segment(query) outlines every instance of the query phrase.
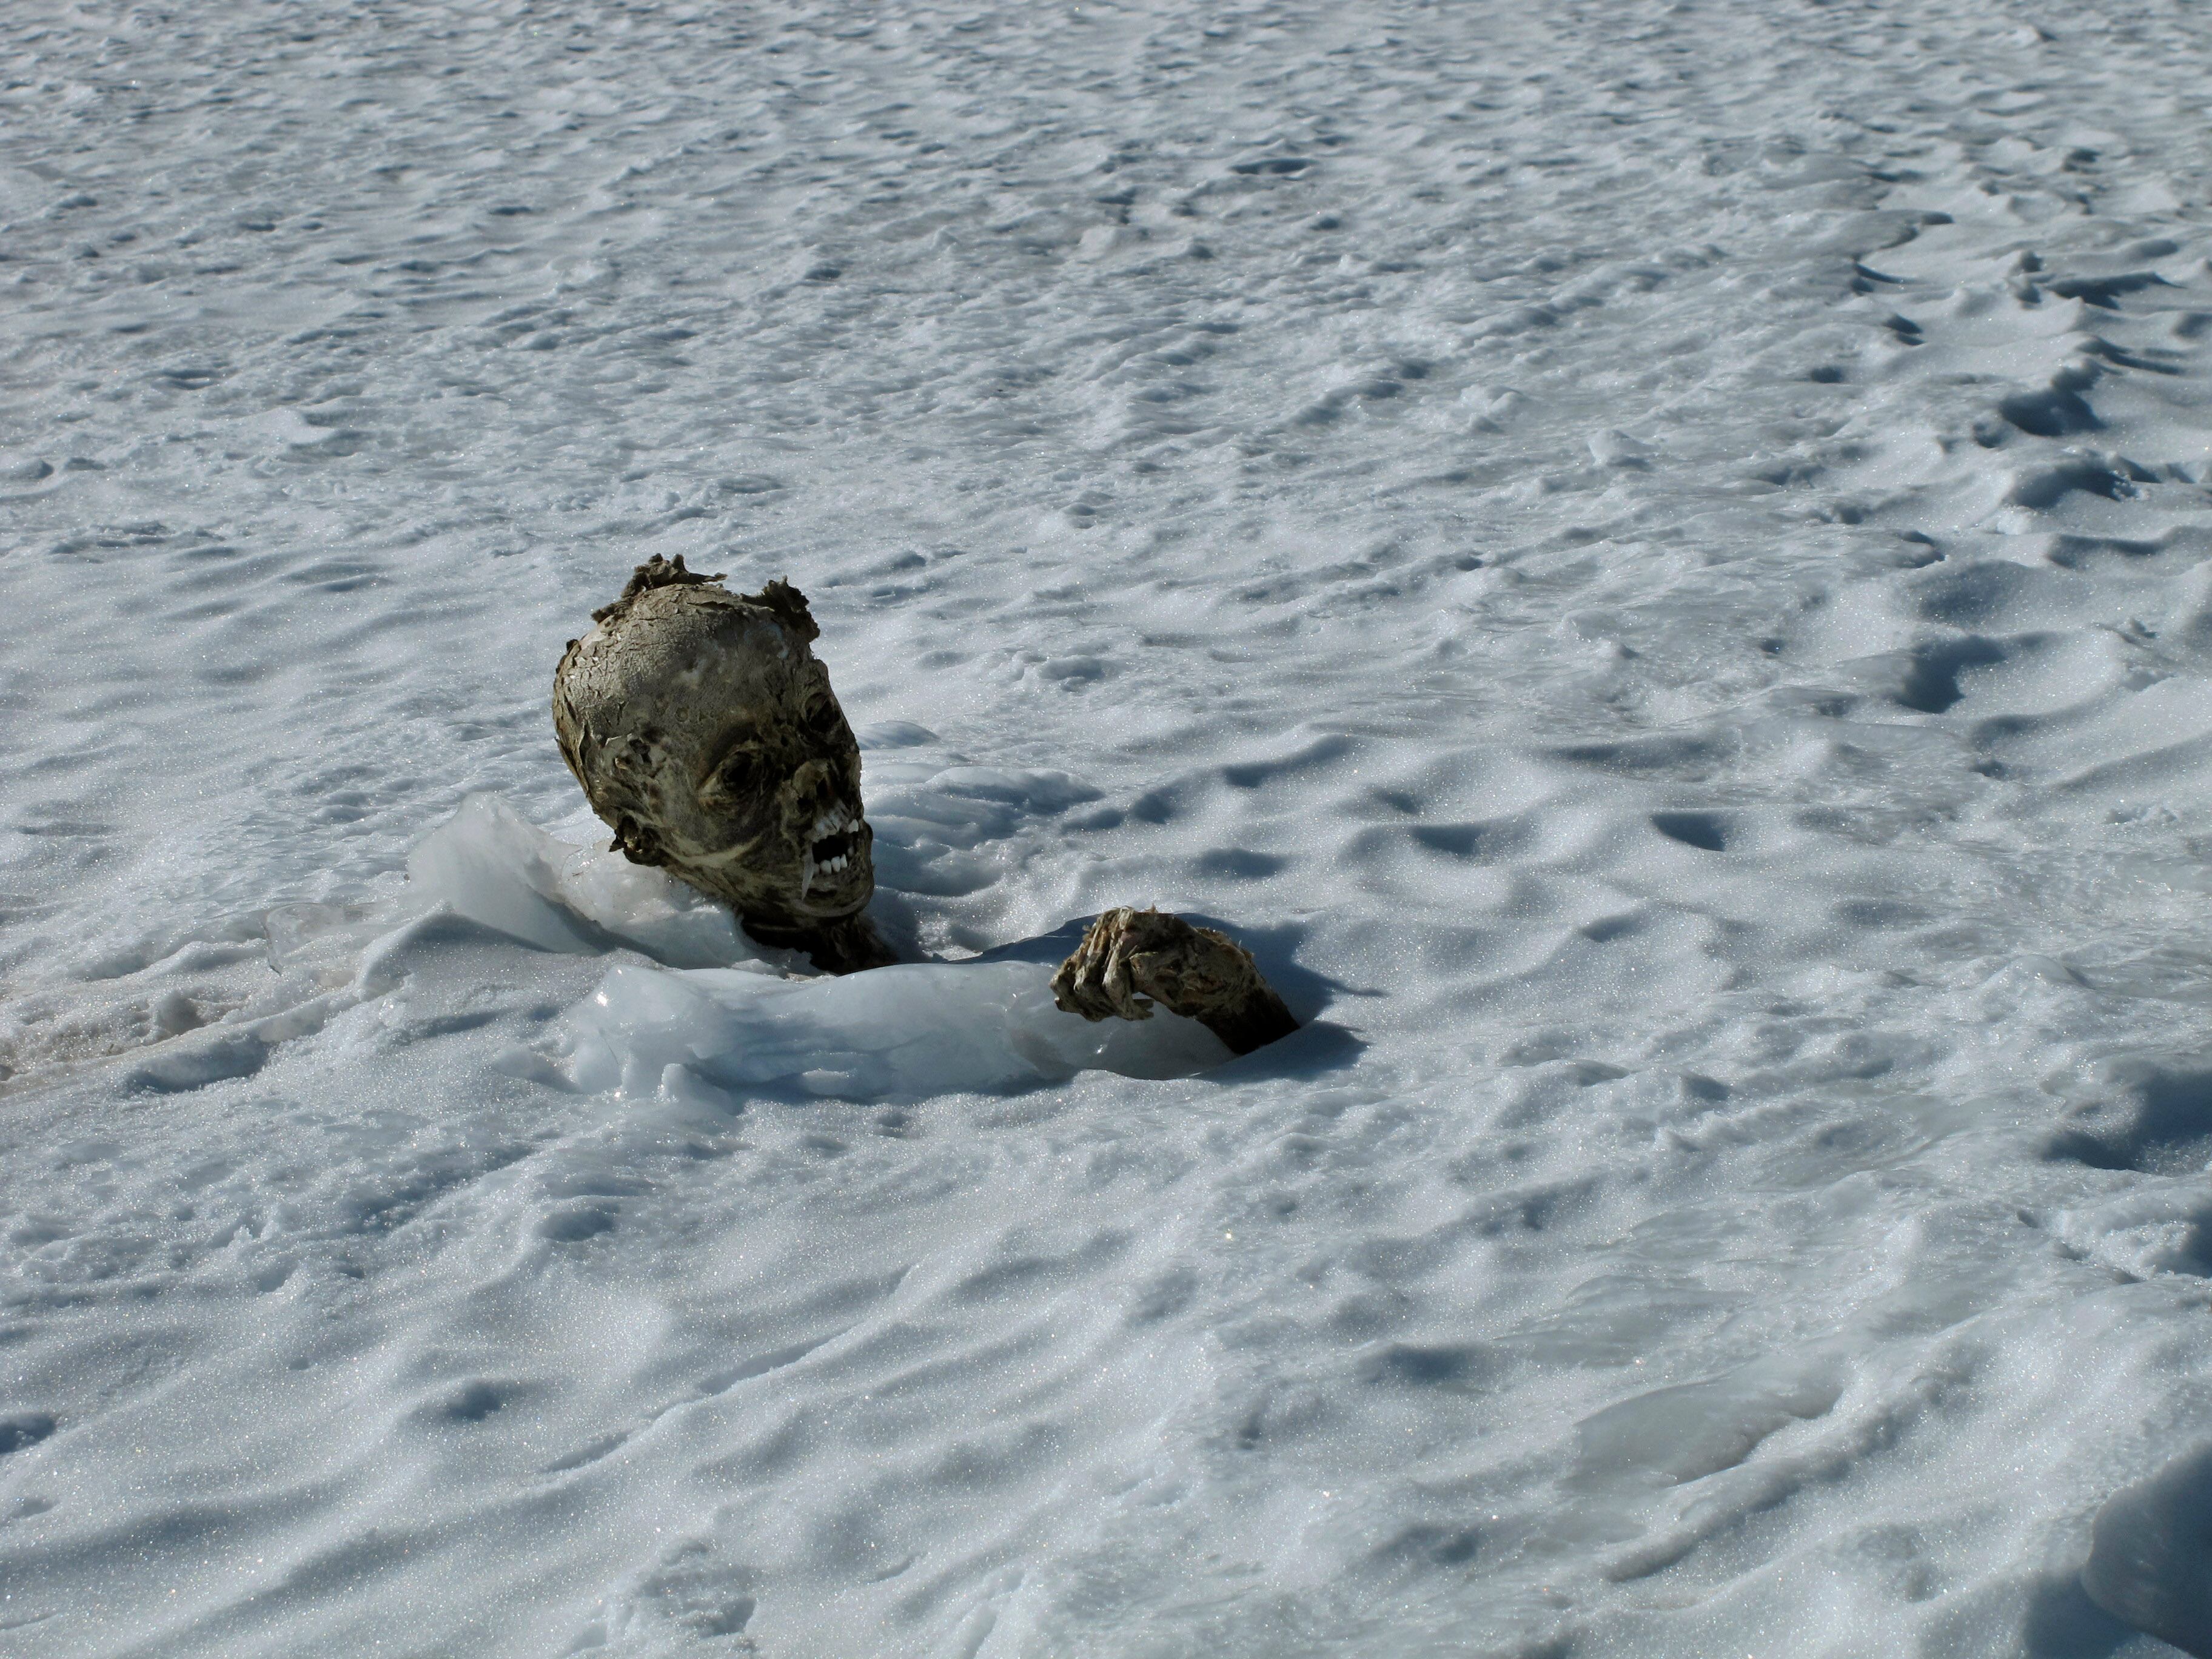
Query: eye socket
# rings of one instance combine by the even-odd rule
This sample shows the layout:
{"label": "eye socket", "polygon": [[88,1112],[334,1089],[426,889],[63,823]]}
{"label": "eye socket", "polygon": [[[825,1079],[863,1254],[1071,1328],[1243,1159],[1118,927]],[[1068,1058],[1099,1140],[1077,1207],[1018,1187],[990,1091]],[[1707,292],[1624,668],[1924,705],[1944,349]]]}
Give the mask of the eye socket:
{"label": "eye socket", "polygon": [[737,805],[759,793],[766,775],[757,753],[747,746],[731,749],[713,768],[698,790],[702,799],[726,808]]}
{"label": "eye socket", "polygon": [[811,731],[820,736],[829,737],[836,735],[843,725],[841,712],[833,699],[823,697],[810,701],[802,715],[804,722]]}

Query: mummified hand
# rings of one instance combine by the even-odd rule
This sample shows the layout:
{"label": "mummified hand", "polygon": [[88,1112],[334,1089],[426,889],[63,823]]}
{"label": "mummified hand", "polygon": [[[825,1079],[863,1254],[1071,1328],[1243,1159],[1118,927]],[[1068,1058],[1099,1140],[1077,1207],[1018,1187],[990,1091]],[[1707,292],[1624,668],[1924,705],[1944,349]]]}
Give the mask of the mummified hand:
{"label": "mummified hand", "polygon": [[1173,914],[1118,907],[1101,915],[1052,978],[1056,1006],[1096,1023],[1110,1017],[1135,1020],[1149,1018],[1154,1003],[1207,1025],[1235,1054],[1247,1054],[1297,1030],[1299,1024],[1261,975],[1250,953],[1218,930],[1195,927]]}

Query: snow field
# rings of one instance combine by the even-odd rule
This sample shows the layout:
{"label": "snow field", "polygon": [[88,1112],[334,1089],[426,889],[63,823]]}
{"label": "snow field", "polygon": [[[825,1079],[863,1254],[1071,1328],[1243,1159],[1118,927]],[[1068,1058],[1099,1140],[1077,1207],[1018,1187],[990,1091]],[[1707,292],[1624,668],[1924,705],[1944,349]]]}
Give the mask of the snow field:
{"label": "snow field", "polygon": [[[0,292],[7,296],[0,829],[0,1645],[27,1654],[596,1654],[2149,1655],[2207,1638],[2196,1486],[2212,1420],[2212,1077],[2203,830],[2212,769],[2212,287],[2206,45],[2191,6],[1671,4],[989,7],[141,6],[120,0],[0,21]],[[941,962],[804,986],[684,896],[596,853],[544,708],[560,647],[649,552],[807,592],[864,751],[886,932]],[[1315,1024],[1278,1048],[1216,1067],[1161,1021],[1100,1056],[1035,1000],[1054,939],[1105,904],[1158,901],[1230,927]]]}

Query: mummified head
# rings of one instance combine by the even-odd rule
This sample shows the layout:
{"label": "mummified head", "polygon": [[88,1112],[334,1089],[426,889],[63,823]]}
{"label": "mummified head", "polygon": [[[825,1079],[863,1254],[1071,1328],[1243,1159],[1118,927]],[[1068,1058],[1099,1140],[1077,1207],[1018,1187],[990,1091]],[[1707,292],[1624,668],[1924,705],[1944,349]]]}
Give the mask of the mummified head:
{"label": "mummified head", "polygon": [[860,913],[872,895],[872,831],[862,816],[858,746],[811,643],[819,634],[802,593],[781,580],[744,597],[657,556],[637,569],[617,602],[594,613],[595,629],[568,647],[556,671],[552,706],[560,749],[596,812],[614,830],[616,848],[728,902],[748,921],[779,929],[808,929]]}

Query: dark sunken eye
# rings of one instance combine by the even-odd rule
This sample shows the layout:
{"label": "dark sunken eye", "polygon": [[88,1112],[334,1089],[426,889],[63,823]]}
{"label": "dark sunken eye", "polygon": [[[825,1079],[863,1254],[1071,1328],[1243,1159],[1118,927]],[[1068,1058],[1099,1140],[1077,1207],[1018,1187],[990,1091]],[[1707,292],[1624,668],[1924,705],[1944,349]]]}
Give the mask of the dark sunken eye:
{"label": "dark sunken eye", "polygon": [[810,701],[803,718],[807,727],[817,735],[827,738],[836,736],[843,724],[835,701],[823,697]]}
{"label": "dark sunken eye", "polygon": [[717,792],[726,799],[740,799],[756,791],[762,775],[758,757],[750,750],[741,748],[733,750],[722,760],[715,769],[714,781]]}

